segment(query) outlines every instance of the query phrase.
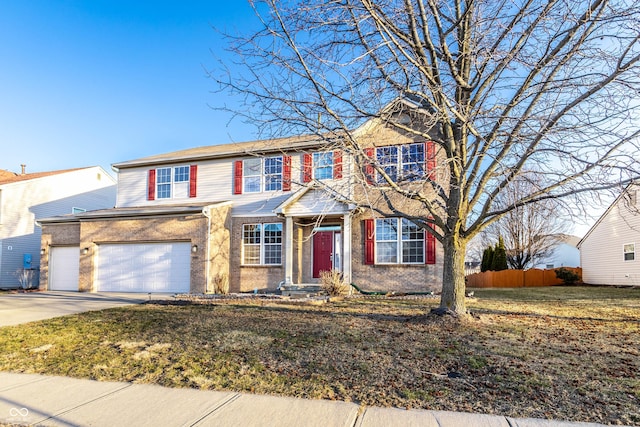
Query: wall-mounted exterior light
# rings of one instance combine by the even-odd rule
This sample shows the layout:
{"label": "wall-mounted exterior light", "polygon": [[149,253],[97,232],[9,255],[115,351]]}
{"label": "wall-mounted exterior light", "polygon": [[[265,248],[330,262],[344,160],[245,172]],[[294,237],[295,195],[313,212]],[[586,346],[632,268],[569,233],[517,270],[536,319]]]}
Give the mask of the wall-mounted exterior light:
{"label": "wall-mounted exterior light", "polygon": [[192,253],[196,253],[198,249],[198,246],[197,245],[193,245],[191,249]]}
{"label": "wall-mounted exterior light", "polygon": [[86,247],[82,249],[81,252],[84,256],[85,255],[89,253],[89,249],[90,248]]}

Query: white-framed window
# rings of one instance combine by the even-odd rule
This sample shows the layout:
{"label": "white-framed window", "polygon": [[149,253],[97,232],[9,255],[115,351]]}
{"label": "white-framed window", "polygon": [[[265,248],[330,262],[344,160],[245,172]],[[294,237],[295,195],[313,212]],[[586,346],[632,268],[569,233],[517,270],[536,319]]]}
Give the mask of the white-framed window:
{"label": "white-framed window", "polygon": [[424,264],[425,260],[425,231],[412,222],[403,218],[384,218],[375,220],[375,251],[377,264]]}
{"label": "white-framed window", "polygon": [[318,180],[331,179],[333,178],[333,169],[334,165],[333,156],[333,152],[317,152],[313,154],[313,178]]}
{"label": "white-framed window", "polygon": [[259,223],[255,224],[243,224],[242,265],[282,265],[282,223]]}
{"label": "white-framed window", "polygon": [[169,167],[161,168],[156,169],[156,197],[159,199],[180,198],[189,196],[190,166],[178,166],[173,168]]}
{"label": "white-framed window", "polygon": [[[426,170],[425,165],[426,156],[424,143],[416,143],[410,144],[380,147],[376,148],[376,160],[390,178],[394,181],[404,180],[405,181],[412,181],[424,178]],[[382,176],[378,176],[378,184],[386,182]]]}
{"label": "white-framed window", "polygon": [[258,158],[252,158],[243,160],[242,171],[243,169],[243,193],[256,193],[264,191],[275,191],[282,190],[283,160],[282,156],[274,156],[276,157]]}
{"label": "white-framed window", "polygon": [[624,261],[634,261],[635,259],[635,243],[631,243],[627,244],[623,244],[623,251]]}

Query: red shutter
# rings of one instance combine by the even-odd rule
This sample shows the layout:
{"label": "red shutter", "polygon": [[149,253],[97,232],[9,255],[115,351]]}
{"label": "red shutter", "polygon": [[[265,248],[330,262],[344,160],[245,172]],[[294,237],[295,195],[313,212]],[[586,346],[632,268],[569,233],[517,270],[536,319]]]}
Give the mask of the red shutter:
{"label": "red shutter", "polygon": [[190,166],[189,187],[189,197],[191,198],[195,198],[197,194],[197,165],[192,165]]}
{"label": "red shutter", "polygon": [[340,179],[343,177],[342,164],[342,151],[338,150],[337,150],[333,152],[333,179]]}
{"label": "red shutter", "polygon": [[436,155],[435,154],[435,145],[433,141],[427,141],[425,144],[426,158],[426,162],[427,162],[426,166],[428,177],[431,181],[435,180]]}
{"label": "red shutter", "polygon": [[372,163],[375,159],[375,148],[372,147],[364,149],[365,155],[369,158],[365,160],[364,172],[366,181],[369,185],[374,185],[375,181],[375,171]]}
{"label": "red shutter", "polygon": [[435,236],[426,230],[425,229],[426,237],[426,249],[425,264],[436,264],[436,240]]}
{"label": "red shutter", "polygon": [[283,156],[283,166],[282,191],[291,191],[291,156]]}
{"label": "red shutter", "polygon": [[371,265],[375,264],[375,227],[374,219],[364,219],[364,234],[365,232],[364,240],[365,244],[364,251],[364,261],[365,265]]}
{"label": "red shutter", "polygon": [[312,177],[312,165],[313,161],[312,156],[311,154],[304,153],[306,154],[303,154],[303,175],[302,179],[304,183],[307,183],[311,181]]}
{"label": "red shutter", "polygon": [[234,162],[234,181],[233,194],[242,194],[243,182],[242,183],[243,177],[243,162],[240,160]]}
{"label": "red shutter", "polygon": [[155,200],[156,175],[156,169],[152,169],[148,171],[148,200]]}

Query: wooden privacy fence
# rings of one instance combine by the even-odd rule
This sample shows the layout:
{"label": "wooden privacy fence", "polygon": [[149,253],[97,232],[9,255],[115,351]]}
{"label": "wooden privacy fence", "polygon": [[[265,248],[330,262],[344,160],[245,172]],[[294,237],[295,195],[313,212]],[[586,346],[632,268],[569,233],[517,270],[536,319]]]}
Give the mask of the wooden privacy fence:
{"label": "wooden privacy fence", "polygon": [[[563,284],[562,280],[556,278],[555,269],[530,269],[528,270],[515,270],[489,271],[481,273],[477,273],[466,276],[467,282],[467,287],[478,288],[506,288],[551,286]],[[578,283],[582,280],[582,268],[576,268],[562,267],[568,270],[575,272],[579,277]]]}

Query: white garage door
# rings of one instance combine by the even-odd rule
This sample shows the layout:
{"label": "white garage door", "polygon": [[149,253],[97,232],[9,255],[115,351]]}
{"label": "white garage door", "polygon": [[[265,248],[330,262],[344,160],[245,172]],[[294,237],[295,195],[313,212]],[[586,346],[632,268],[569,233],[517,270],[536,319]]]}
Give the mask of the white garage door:
{"label": "white garage door", "polygon": [[113,292],[190,292],[190,251],[191,247],[189,243],[147,243],[145,244],[104,244],[98,246],[97,271],[97,290]]}
{"label": "white garage door", "polygon": [[51,247],[49,263],[49,290],[66,291],[79,291],[79,258],[80,254],[79,247]]}

